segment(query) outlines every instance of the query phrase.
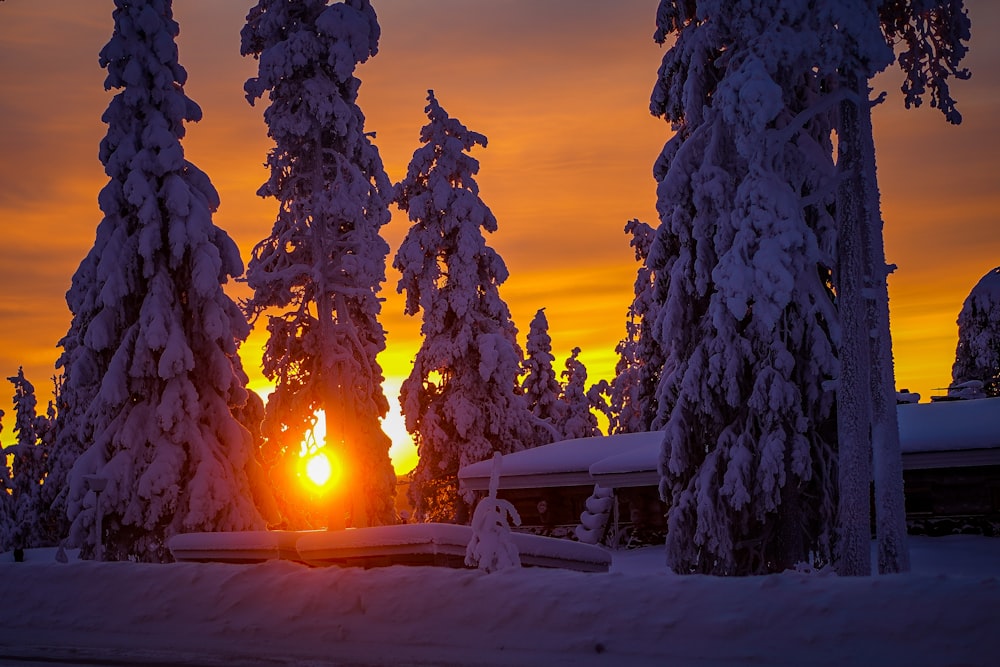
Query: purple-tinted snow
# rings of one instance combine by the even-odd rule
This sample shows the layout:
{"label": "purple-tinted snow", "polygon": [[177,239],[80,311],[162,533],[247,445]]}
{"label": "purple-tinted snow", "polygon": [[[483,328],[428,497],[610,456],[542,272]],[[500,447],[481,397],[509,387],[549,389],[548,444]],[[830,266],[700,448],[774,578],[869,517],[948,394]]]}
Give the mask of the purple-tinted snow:
{"label": "purple-tinted snow", "polygon": [[397,566],[382,568],[311,568],[283,560],[253,565],[180,563],[169,565],[82,562],[56,563],[52,551],[28,551],[26,563],[13,563],[10,554],[0,556],[0,589],[8,602],[0,619],[0,656],[39,658],[66,657],[93,665],[113,655],[116,663],[212,664],[519,665],[831,665],[994,665],[998,648],[993,618],[1000,602],[1000,540],[968,536],[912,539],[913,572],[903,575],[843,578],[824,573],[789,572],[756,578],[677,577],[666,571],[662,547],[616,553],[609,574],[529,568],[486,574],[479,570]]}

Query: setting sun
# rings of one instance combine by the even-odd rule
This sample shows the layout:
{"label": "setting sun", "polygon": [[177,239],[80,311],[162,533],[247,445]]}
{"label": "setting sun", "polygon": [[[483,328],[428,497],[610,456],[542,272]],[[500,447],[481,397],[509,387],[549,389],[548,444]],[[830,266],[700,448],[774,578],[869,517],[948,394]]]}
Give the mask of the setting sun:
{"label": "setting sun", "polygon": [[334,464],[329,454],[323,450],[319,449],[305,455],[303,468],[305,473],[305,476],[311,484],[318,488],[323,488],[334,481]]}

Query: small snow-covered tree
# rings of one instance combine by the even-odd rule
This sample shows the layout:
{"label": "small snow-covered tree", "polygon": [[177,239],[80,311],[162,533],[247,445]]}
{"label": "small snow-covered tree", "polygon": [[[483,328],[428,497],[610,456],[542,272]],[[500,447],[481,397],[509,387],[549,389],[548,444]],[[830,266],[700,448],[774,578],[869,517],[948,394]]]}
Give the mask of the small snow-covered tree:
{"label": "small snow-covered tree", "polygon": [[376,54],[380,31],[374,9],[368,0],[349,0],[328,5],[326,0],[261,0],[251,10],[242,33],[242,52],[259,60],[258,76],[246,82],[247,99],[252,103],[266,94],[270,103],[263,115],[275,145],[266,158],[271,176],[257,194],[277,199],[280,207],[270,235],[254,248],[246,279],[255,294],[244,306],[253,319],[267,312],[269,337],[264,351],[263,371],[277,385],[269,398],[263,430],[267,450],[262,457],[269,463],[289,525],[303,528],[316,520],[296,497],[294,475],[283,474],[299,457],[301,444],[321,409],[326,415],[326,446],[343,466],[342,486],[326,513],[330,526],[343,526],[348,515],[353,526],[375,525],[394,522],[395,476],[388,452],[391,443],[379,423],[389,409],[382,389],[383,375],[375,356],[385,348],[385,333],[378,321],[381,305],[378,294],[385,279],[385,259],[389,250],[379,231],[389,220],[390,183],[377,150],[364,129],[364,117],[356,101],[361,81],[354,76],[356,66]]}
{"label": "small snow-covered tree", "polygon": [[651,430],[656,414],[656,388],[663,361],[658,342],[652,327],[655,317],[654,280],[647,260],[655,234],[654,228],[634,218],[625,225],[625,232],[632,235],[630,244],[634,249],[639,266],[634,286],[634,297],[627,314],[626,334],[616,347],[619,358],[615,370],[615,376],[609,386],[609,433],[627,433]]}
{"label": "small snow-covered tree", "polygon": [[87,447],[71,467],[67,502],[71,541],[90,551],[95,533],[95,498],[87,483],[90,475],[108,480],[102,498],[106,558],[158,561],[170,559],[165,540],[175,533],[196,530],[239,530],[264,526],[253,497],[261,481],[255,473],[249,434],[232,415],[246,400],[246,379],[236,349],[249,330],[245,319],[221,286],[243,270],[236,244],[211,221],[220,199],[207,176],[183,157],[184,122],[200,120],[200,108],[183,93],[186,72],[178,63],[175,39],[179,31],[169,0],[116,0],[114,35],[101,52],[100,63],[107,70],[106,89],[119,88],[103,117],[109,128],[99,153],[110,181],[98,196],[103,215],[93,248],[81,264],[66,299],[74,318],[63,344],[65,414],[62,455],[70,455],[75,447]]}
{"label": "small snow-covered tree", "polygon": [[462,466],[488,458],[493,452],[508,453],[533,445],[537,437],[537,424],[517,384],[523,355],[516,339],[517,331],[498,289],[509,274],[500,256],[486,244],[482,231],[496,232],[497,220],[480,197],[475,177],[480,164],[467,153],[477,145],[485,147],[487,139],[448,115],[430,90],[426,110],[430,122],[421,129],[422,146],[415,151],[406,176],[396,187],[396,202],[413,223],[398,251],[393,264],[402,274],[397,289],[406,295],[405,312],[411,316],[423,311],[421,330],[424,339],[408,378],[402,383],[400,398],[407,428],[417,444],[419,461],[411,476],[410,496],[419,519],[468,522],[473,494],[459,492],[456,475]]}
{"label": "small snow-covered tree", "polygon": [[548,322],[543,308],[538,310],[532,320],[526,340],[525,357],[523,367],[525,374],[521,387],[529,408],[536,417],[552,424],[561,423],[566,405],[560,401],[561,387],[552,364],[555,360],[552,350],[551,339],[548,332]]}
{"label": "small snow-covered tree", "polygon": [[675,132],[657,162],[659,228],[649,252],[656,305],[655,333],[664,357],[658,388],[657,427],[664,428],[660,489],[668,505],[667,562],[678,573],[745,574],[781,570],[807,558],[830,559],[835,505],[835,450],[829,381],[837,372],[834,345],[835,310],[827,278],[834,259],[833,179],[829,117],[816,107],[825,82],[814,68],[823,46],[810,36],[827,21],[805,3],[663,2],[657,16],[659,42],[675,33],[674,45],[665,53],[650,110],[672,122]]}
{"label": "small snow-covered tree", "polygon": [[964,302],[958,317],[958,340],[952,372],[952,381],[955,385],[975,380],[983,382],[984,393],[991,397],[1000,396],[1000,268],[995,268],[984,275],[973,288]]}
{"label": "small snow-covered tree", "polygon": [[8,378],[14,387],[13,403],[15,414],[14,432],[16,437],[16,443],[3,449],[3,454],[11,459],[10,477],[13,508],[14,533],[12,546],[23,549],[31,547],[52,546],[58,542],[59,535],[54,532],[59,526],[52,523],[44,501],[43,486],[47,482],[49,434],[52,426],[48,415],[38,415],[34,386],[24,376],[23,369],[19,369],[18,374]]}
{"label": "small snow-covered tree", "polygon": [[563,408],[561,417],[556,424],[564,439],[580,438],[601,435],[596,415],[591,411],[594,407],[592,396],[586,387],[587,373],[585,365],[579,360],[580,348],[574,347],[565,362],[565,367],[561,374],[563,384],[560,398]]}

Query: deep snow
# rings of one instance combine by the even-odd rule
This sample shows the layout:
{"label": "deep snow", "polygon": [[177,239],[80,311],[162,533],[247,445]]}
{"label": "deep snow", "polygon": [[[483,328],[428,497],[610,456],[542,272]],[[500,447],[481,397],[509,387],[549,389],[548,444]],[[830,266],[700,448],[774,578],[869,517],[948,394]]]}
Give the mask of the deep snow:
{"label": "deep snow", "polygon": [[381,569],[311,568],[282,560],[255,565],[181,563],[166,565],[54,561],[53,551],[29,551],[25,563],[13,563],[10,554],[0,556],[0,593],[5,601],[0,619],[0,664],[15,657],[73,659],[90,664],[257,665],[620,665],[625,664],[738,665],[992,665],[1000,654],[996,621],[1000,600],[1000,539],[953,536],[910,539],[914,569],[911,574],[857,578],[802,572],[736,579],[671,575],[663,564],[663,548],[615,552],[611,572],[600,574],[530,568],[486,574],[477,570],[395,566]]}

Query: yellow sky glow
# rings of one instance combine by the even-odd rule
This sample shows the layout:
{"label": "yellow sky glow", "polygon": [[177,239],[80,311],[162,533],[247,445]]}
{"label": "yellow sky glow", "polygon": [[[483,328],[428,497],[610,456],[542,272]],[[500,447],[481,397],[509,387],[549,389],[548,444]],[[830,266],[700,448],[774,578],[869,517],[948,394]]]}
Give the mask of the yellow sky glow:
{"label": "yellow sky glow", "polygon": [[[506,261],[511,277],[501,289],[523,339],[535,310],[545,306],[558,365],[579,345],[591,381],[611,378],[637,266],[622,227],[629,218],[656,224],[652,165],[670,130],[647,113],[648,98],[663,50],[652,42],[656,0],[511,0],[473,5],[463,0],[373,0],[383,30],[379,54],[360,68],[362,108],[391,179],[400,180],[417,145],[427,88],[433,88],[446,111],[489,138],[489,146],[473,153],[481,161],[480,194],[499,220],[499,231],[487,239]],[[0,4],[0,222],[5,233],[0,258],[0,374],[13,375],[21,364],[42,395],[70,320],[63,298],[73,272],[91,245],[100,216],[96,196],[106,180],[96,154],[106,128],[99,120],[113,93],[106,92],[96,55],[112,33],[111,2],[33,0]],[[904,110],[893,74],[875,80],[875,90],[888,89],[889,100],[874,111],[887,255],[899,268],[890,281],[897,384],[929,397],[948,383],[957,335],[955,319],[966,295],[983,274],[1000,264],[1000,238],[995,227],[1000,195],[994,162],[1000,147],[995,121],[1000,115],[1000,41],[988,37],[1000,28],[1000,7],[988,0],[968,0],[974,36],[968,61],[974,79],[952,86],[966,119],[961,127],[949,127],[935,109]],[[185,155],[209,175],[223,202],[213,221],[235,238],[246,260],[253,245],[268,234],[277,206],[254,195],[266,175],[262,163],[271,144],[262,120],[263,106],[249,107],[242,95],[243,80],[255,74],[256,63],[239,56],[239,32],[251,2],[173,1],[180,28],[180,61],[190,74],[185,90],[204,110],[204,121],[188,126]],[[380,357],[392,406],[419,344],[419,319],[403,316],[396,271],[388,268],[381,322],[388,332],[388,348]],[[242,348],[243,362],[257,391],[268,386],[259,369],[264,327],[260,325]],[[411,468],[416,456],[395,414],[385,428],[394,441],[393,459],[399,473]],[[409,224],[396,209],[383,232],[394,253]]]}

